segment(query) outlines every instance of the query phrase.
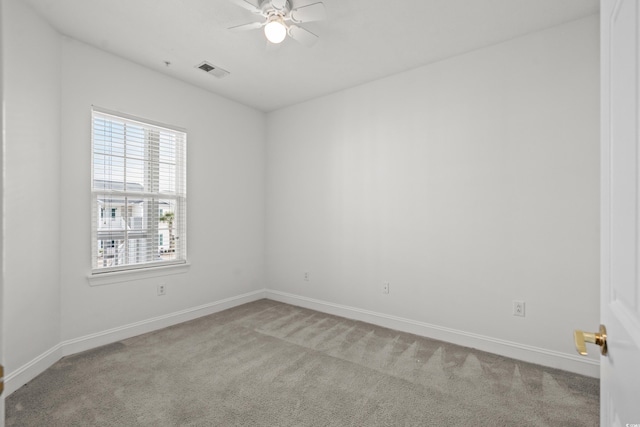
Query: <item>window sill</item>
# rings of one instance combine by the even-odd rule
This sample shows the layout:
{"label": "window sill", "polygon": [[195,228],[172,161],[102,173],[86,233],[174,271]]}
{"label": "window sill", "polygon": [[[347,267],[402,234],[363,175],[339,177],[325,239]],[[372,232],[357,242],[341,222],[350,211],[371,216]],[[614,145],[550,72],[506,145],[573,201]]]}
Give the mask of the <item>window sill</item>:
{"label": "window sill", "polygon": [[113,272],[94,274],[89,274],[87,278],[90,286],[98,286],[110,284],[137,280],[149,278],[160,277],[171,275],[187,273],[190,267],[189,263],[145,268],[136,270],[132,270]]}

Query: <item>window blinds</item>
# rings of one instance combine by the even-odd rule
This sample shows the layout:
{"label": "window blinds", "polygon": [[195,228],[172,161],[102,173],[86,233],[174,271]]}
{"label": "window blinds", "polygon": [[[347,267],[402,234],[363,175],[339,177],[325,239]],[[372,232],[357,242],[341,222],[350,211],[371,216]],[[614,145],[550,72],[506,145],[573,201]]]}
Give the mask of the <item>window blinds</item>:
{"label": "window blinds", "polygon": [[186,262],[186,133],[181,130],[94,108],[92,112],[92,272],[97,273]]}

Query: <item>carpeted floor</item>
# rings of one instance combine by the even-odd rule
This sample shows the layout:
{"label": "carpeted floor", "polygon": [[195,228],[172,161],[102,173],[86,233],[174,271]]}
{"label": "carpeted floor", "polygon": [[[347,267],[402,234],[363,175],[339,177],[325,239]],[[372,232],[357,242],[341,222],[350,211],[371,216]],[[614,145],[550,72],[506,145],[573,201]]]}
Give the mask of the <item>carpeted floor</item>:
{"label": "carpeted floor", "polygon": [[222,312],[65,358],[6,399],[7,426],[361,426],[599,426],[599,380],[560,371],[268,300],[261,300]]}

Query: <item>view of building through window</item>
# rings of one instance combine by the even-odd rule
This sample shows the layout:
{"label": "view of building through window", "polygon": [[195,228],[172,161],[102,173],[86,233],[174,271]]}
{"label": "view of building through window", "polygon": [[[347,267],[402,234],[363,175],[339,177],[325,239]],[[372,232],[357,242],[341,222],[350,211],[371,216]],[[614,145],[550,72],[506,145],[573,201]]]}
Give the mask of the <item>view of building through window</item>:
{"label": "view of building through window", "polygon": [[108,271],[152,266],[152,265],[186,261],[186,155],[186,133],[94,110],[92,129],[93,162],[92,166],[93,222],[93,270]]}

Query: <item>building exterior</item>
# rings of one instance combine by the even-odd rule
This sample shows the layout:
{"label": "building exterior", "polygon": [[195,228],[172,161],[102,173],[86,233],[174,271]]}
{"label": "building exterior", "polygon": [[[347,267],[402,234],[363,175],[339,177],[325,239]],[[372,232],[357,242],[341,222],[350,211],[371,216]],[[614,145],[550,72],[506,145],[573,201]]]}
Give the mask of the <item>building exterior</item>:
{"label": "building exterior", "polygon": [[[114,195],[125,190],[124,183],[104,180],[94,180],[94,189],[105,189],[104,194],[98,196],[95,200],[98,206],[97,225],[97,264],[94,268],[105,268],[119,265],[159,261],[170,258],[174,250],[173,238],[173,208],[168,201],[150,199],[143,197],[137,198]],[[144,189],[141,184],[133,183],[126,183],[126,191],[130,193],[143,193]],[[147,217],[146,212],[150,213]]]}

